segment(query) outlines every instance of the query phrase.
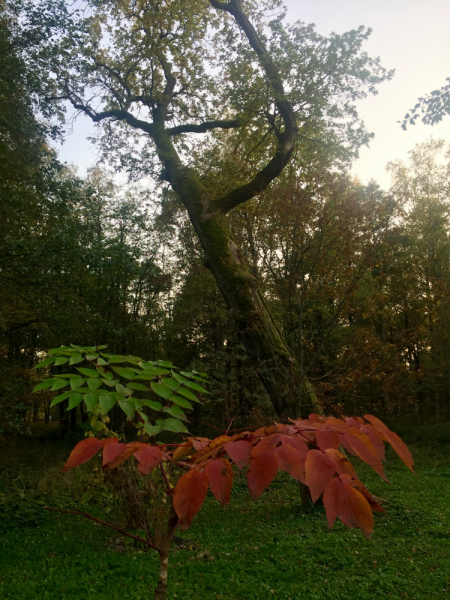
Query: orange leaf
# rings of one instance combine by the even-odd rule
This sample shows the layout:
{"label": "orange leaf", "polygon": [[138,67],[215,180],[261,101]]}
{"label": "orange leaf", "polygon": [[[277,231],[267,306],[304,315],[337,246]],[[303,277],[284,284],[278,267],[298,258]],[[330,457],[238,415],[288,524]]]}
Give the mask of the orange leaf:
{"label": "orange leaf", "polygon": [[240,469],[249,464],[250,458],[251,453],[253,448],[252,444],[248,441],[242,440],[234,442],[229,442],[225,444],[225,450],[236,465]]}
{"label": "orange leaf", "polygon": [[159,448],[155,446],[144,445],[136,452],[134,452],[134,456],[138,461],[137,469],[144,475],[150,475],[153,470],[162,460],[163,454]]}
{"label": "orange leaf", "polygon": [[357,478],[357,475],[353,466],[346,456],[339,451],[333,448],[330,448],[324,451],[333,462],[335,467],[335,471],[340,475],[348,474],[353,477]]}
{"label": "orange leaf", "polygon": [[257,445],[253,448],[252,455],[253,456],[267,449],[274,448],[280,441],[283,436],[277,432],[266,437],[261,438]]}
{"label": "orange leaf", "polygon": [[206,497],[207,491],[207,478],[205,474],[195,470],[191,470],[180,477],[175,488],[173,499],[174,508],[180,520],[180,527],[182,530],[188,528],[193,518],[200,509]]}
{"label": "orange leaf", "polygon": [[98,452],[103,445],[103,441],[93,438],[86,438],[77,444],[72,451],[64,467],[63,472],[65,472],[86,462]]}
{"label": "orange leaf", "polygon": [[316,441],[318,446],[320,450],[324,451],[329,448],[333,448],[338,450],[340,445],[340,440],[339,433],[337,430],[329,428],[321,428],[316,430]]}
{"label": "orange leaf", "polygon": [[398,435],[388,429],[388,427],[377,418],[371,415],[366,415],[363,417],[374,426],[375,430],[383,434],[385,440],[389,442],[389,443],[400,458],[409,469],[414,473],[414,460],[408,448]]}
{"label": "orange leaf", "polygon": [[297,450],[292,445],[283,445],[276,448],[275,453],[278,463],[279,469],[283,470],[290,474],[293,478],[306,484],[304,469],[305,462],[302,458]]}
{"label": "orange leaf", "polygon": [[116,455],[112,461],[103,465],[102,470],[107,471],[112,469],[118,466],[124,462],[138,450],[141,446],[145,445],[137,441],[132,443],[128,444],[127,443],[121,453]]}
{"label": "orange leaf", "polygon": [[193,445],[196,451],[200,451],[201,450],[208,445],[211,441],[209,438],[198,437],[193,439]]}
{"label": "orange leaf", "polygon": [[376,450],[382,461],[385,461],[385,455],[384,436],[373,427],[372,425],[368,424],[361,427],[361,431],[367,435],[371,440]]}
{"label": "orange leaf", "polygon": [[253,500],[257,498],[266,488],[271,483],[278,471],[278,462],[272,449],[267,449],[250,458],[250,466],[247,475],[248,486]]}
{"label": "orange leaf", "polygon": [[325,490],[334,474],[336,469],[334,462],[327,454],[319,450],[310,450],[306,458],[305,465],[305,470],[306,482],[310,490],[312,501],[315,502]]}
{"label": "orange leaf", "polygon": [[172,459],[177,460],[186,454],[193,448],[193,443],[188,443],[190,444],[184,444],[179,446],[173,453]]}
{"label": "orange leaf", "polygon": [[216,438],[207,444],[203,449],[196,453],[193,458],[194,462],[198,463],[203,460],[213,457],[223,447],[225,443],[234,439],[226,435]]}
{"label": "orange leaf", "polygon": [[121,443],[115,438],[109,438],[104,441],[103,456],[103,460],[102,462],[103,466],[114,461],[126,448],[126,443]]}
{"label": "orange leaf", "polygon": [[366,537],[369,538],[373,530],[373,515],[369,503],[363,494],[349,484],[350,478],[344,474],[340,479],[334,478],[330,481],[324,493],[323,499],[328,522],[331,529],[337,516],[339,516],[342,522],[349,527],[357,527],[361,529]]}
{"label": "orange leaf", "polygon": [[216,499],[224,505],[228,504],[230,500],[233,478],[233,471],[229,462],[224,458],[219,458],[206,465],[205,472],[208,479],[209,486]]}
{"label": "orange leaf", "polygon": [[389,481],[384,473],[381,459],[370,438],[360,430],[352,426],[343,436],[347,442],[360,458],[375,470],[387,483]]}

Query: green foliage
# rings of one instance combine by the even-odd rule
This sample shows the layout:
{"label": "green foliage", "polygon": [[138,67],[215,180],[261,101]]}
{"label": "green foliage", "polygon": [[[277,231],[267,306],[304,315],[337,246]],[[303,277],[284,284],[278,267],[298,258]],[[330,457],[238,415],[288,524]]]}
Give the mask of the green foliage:
{"label": "green foliage", "polygon": [[[134,422],[139,432],[154,436],[163,431],[187,434],[188,430],[184,423],[188,420],[182,409],[192,410],[192,404],[188,401],[201,402],[192,391],[207,394],[207,389],[192,380],[207,381],[205,373],[179,371],[170,361],[144,361],[141,357],[114,355],[104,352],[107,346],[98,346],[84,347],[72,345],[49,350],[49,357],[39,362],[34,369],[46,369],[68,363],[77,372],[57,374],[42,381],[34,388],[33,393],[46,389],[57,391],[68,386],[72,388],[55,396],[51,403],[51,407],[68,400],[67,410],[73,410],[83,401],[88,412],[92,414],[91,424],[95,432],[108,432],[105,423],[109,422],[108,414],[117,404],[129,420]],[[144,396],[152,394],[163,399],[165,403]],[[86,363],[96,368],[74,366],[81,363]],[[149,387],[135,380],[143,380],[151,382]],[[116,437],[117,433],[109,432]],[[171,418],[165,418],[166,413]]]}

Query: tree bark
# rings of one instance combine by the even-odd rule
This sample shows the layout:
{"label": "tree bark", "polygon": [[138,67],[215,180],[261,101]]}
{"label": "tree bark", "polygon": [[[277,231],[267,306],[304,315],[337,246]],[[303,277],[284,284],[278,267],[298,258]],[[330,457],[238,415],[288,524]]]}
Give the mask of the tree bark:
{"label": "tree bark", "polygon": [[178,523],[178,518],[172,503],[171,511],[168,519],[166,531],[160,552],[160,567],[158,584],[155,590],[154,599],[152,600],[166,600],[167,595],[168,565],[169,555],[174,533]]}

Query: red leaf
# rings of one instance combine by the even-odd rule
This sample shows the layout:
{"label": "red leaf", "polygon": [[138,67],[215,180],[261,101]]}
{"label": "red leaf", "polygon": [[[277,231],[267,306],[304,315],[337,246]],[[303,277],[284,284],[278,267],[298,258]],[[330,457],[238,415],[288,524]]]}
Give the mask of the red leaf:
{"label": "red leaf", "polygon": [[196,453],[192,460],[197,463],[207,459],[213,457],[221,450],[225,443],[234,439],[226,435],[216,438],[209,442],[203,449]]}
{"label": "red leaf", "polygon": [[103,458],[102,465],[104,466],[112,462],[126,449],[126,443],[121,443],[115,438],[109,438],[105,440],[104,439]]}
{"label": "red leaf", "polygon": [[228,504],[230,500],[233,478],[233,471],[229,462],[224,458],[219,458],[206,465],[205,472],[208,479],[209,486],[216,499],[224,505]]}
{"label": "red leaf", "polygon": [[326,428],[321,428],[316,430],[316,441],[318,446],[320,450],[324,451],[329,448],[333,448],[338,450],[340,445],[340,441],[339,432],[334,429]]}
{"label": "red leaf", "polygon": [[292,445],[283,445],[276,448],[275,453],[278,463],[279,469],[283,470],[290,474],[293,478],[306,484],[304,469],[305,462],[302,458],[297,450]]}
{"label": "red leaf", "polygon": [[77,444],[72,451],[64,467],[63,472],[65,472],[86,462],[98,452],[103,445],[103,441],[93,438],[86,438]]}
{"label": "red leaf", "polygon": [[251,457],[250,462],[250,467],[247,473],[248,486],[253,500],[257,498],[266,488],[271,483],[278,471],[278,462],[272,449],[267,449]]}
{"label": "red leaf", "polygon": [[356,489],[351,484],[351,479],[347,474],[340,477],[346,496],[345,500],[341,505],[339,515],[343,523],[350,527],[357,527],[361,528],[365,536],[369,539],[373,531],[373,515],[369,503],[362,493]]}
{"label": "red leaf", "polygon": [[323,499],[327,514],[328,523],[331,528],[337,516],[339,516],[344,524],[350,527],[357,527],[361,529],[366,537],[369,538],[373,530],[373,515],[369,503],[362,493],[350,485],[351,479],[345,475],[339,479],[333,478],[325,491]]}
{"label": "red leaf", "polygon": [[376,450],[382,461],[385,461],[385,453],[384,438],[383,434],[379,433],[373,426],[369,424],[370,425],[365,425],[361,427],[361,431],[367,435],[371,440]]}
{"label": "red leaf", "polygon": [[283,436],[279,433],[275,433],[262,438],[254,447],[252,452],[252,456],[256,456],[259,453],[267,449],[271,449],[275,447],[280,441]]}
{"label": "red leaf", "polygon": [[248,441],[241,440],[239,441],[226,443],[224,447],[226,451],[230,457],[239,469],[242,469],[244,466],[249,464],[250,459],[250,455],[253,449],[252,444]]}
{"label": "red leaf", "polygon": [[161,462],[163,458],[163,454],[158,447],[148,445],[144,445],[136,452],[134,452],[134,455],[138,461],[137,469],[144,475],[150,475],[154,468]]}
{"label": "red leaf", "polygon": [[331,458],[325,453],[318,450],[310,450],[306,458],[305,465],[305,470],[306,482],[310,490],[312,501],[315,502],[325,490],[334,474],[336,469],[333,459]]}
{"label": "red leaf", "polygon": [[102,470],[107,471],[117,467],[124,462],[138,450],[143,444],[139,442],[132,442],[134,443],[124,444],[125,448],[123,449],[121,453],[117,454],[112,461],[103,465]]}
{"label": "red leaf", "polygon": [[205,474],[195,470],[191,470],[181,476],[175,488],[173,500],[174,508],[180,520],[180,527],[182,530],[188,528],[193,518],[200,509],[206,497],[207,491],[207,478]]}
{"label": "red leaf", "polygon": [[398,435],[388,429],[388,427],[378,419],[371,415],[366,415],[363,417],[374,426],[375,430],[381,433],[386,441],[388,441],[394,450],[407,467],[414,473],[414,460],[408,448]]}
{"label": "red leaf", "polygon": [[303,460],[304,461],[309,451],[309,448],[306,443],[303,439],[297,436],[289,436],[283,435],[281,439],[283,445],[287,445],[295,448]]}
{"label": "red leaf", "polygon": [[384,480],[388,482],[386,475],[384,474],[383,467],[380,456],[378,454],[370,438],[360,430],[352,427],[343,435],[346,441],[361,459],[374,469]]}
{"label": "red leaf", "polygon": [[344,454],[333,448],[330,448],[324,451],[333,462],[335,467],[335,471],[340,475],[348,474],[352,477],[358,478],[356,472],[353,466]]}

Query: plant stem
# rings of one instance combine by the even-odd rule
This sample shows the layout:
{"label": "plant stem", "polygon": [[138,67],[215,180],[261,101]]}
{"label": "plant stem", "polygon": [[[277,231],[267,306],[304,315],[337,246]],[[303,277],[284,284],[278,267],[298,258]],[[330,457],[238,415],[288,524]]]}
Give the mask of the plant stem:
{"label": "plant stem", "polygon": [[161,549],[147,540],[138,536],[129,533],[125,530],[107,522],[101,520],[87,513],[82,512],[78,511],[59,509],[50,507],[43,507],[47,510],[68,514],[72,514],[78,516],[83,516],[83,517],[94,521],[106,527],[116,530],[124,535],[143,543],[156,551],[161,555]]}

